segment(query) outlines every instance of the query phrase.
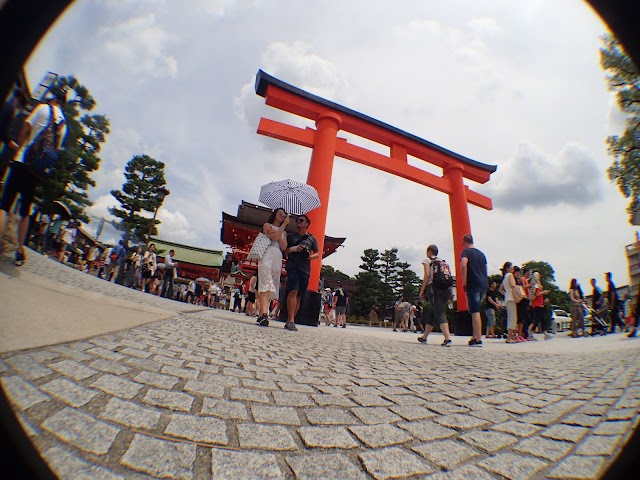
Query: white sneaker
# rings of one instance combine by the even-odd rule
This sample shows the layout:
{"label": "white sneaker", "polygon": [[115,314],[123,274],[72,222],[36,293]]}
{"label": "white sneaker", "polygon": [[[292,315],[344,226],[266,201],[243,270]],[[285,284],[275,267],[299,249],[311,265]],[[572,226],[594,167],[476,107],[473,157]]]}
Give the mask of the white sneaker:
{"label": "white sneaker", "polygon": [[550,333],[545,332],[544,339],[546,340],[550,340],[552,337],[552,335],[548,334]]}

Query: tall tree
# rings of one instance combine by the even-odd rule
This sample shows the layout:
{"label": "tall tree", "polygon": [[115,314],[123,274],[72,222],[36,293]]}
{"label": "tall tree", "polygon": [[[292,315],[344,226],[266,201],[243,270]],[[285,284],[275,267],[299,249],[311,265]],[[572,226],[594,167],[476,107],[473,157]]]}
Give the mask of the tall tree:
{"label": "tall tree", "polygon": [[398,292],[399,286],[398,274],[399,272],[399,264],[398,249],[394,246],[392,249],[386,250],[380,255],[380,272],[383,282],[389,285],[394,292]]}
{"label": "tall tree", "polygon": [[347,281],[352,280],[350,276],[344,273],[339,270],[334,269],[331,265],[322,265],[320,274],[322,278],[326,279],[341,280],[345,280]]}
{"label": "tall tree", "polygon": [[382,282],[379,276],[376,272],[366,271],[361,271],[356,276],[355,283],[358,288],[354,296],[354,313],[358,316],[366,317],[373,306],[378,307],[381,315],[384,317],[384,302],[383,298],[389,294],[390,288],[386,284]]}
{"label": "tall tree", "polygon": [[398,293],[402,295],[408,301],[412,302],[418,300],[418,296],[421,286],[421,280],[413,270],[411,270],[411,265],[406,262],[398,262],[397,266],[399,267],[398,280],[399,289]]}
{"label": "tall tree", "polygon": [[635,64],[624,51],[617,39],[610,35],[606,35],[602,37],[604,45],[600,50],[600,64],[605,71],[609,90],[614,91],[619,108],[627,115],[625,122],[625,129],[622,135],[615,135],[607,138],[608,150],[609,154],[613,156],[615,162],[607,169],[610,180],[616,183],[625,198],[631,198],[627,211],[631,216],[640,209],[640,74]]}
{"label": "tall tree", "polygon": [[52,92],[67,91],[67,101],[62,107],[66,118],[67,133],[63,146],[59,153],[59,159],[54,170],[37,189],[36,194],[41,201],[44,211],[51,211],[53,201],[59,200],[69,208],[73,217],[87,223],[89,219],[85,212],[86,207],[92,205],[87,192],[88,188],[96,185],[90,174],[99,169],[101,160],[99,153],[109,131],[109,119],[104,115],[90,113],[97,103],[86,87],[80,84],[76,78],[70,76],[60,78],[52,88]]}
{"label": "tall tree", "polygon": [[155,213],[163,201],[158,194],[166,184],[164,168],[165,164],[146,155],[135,155],[127,164],[125,168],[125,182],[121,190],[114,190],[110,193],[118,200],[122,208],[111,207],[110,213],[121,219],[119,226],[121,230],[128,233],[133,240],[144,243],[151,227],[151,235],[157,234],[156,226],[160,221],[140,215],[141,212]]}
{"label": "tall tree", "polygon": [[363,263],[358,267],[365,271],[375,273],[380,279],[380,252],[376,249],[366,249],[361,257],[360,257]]}

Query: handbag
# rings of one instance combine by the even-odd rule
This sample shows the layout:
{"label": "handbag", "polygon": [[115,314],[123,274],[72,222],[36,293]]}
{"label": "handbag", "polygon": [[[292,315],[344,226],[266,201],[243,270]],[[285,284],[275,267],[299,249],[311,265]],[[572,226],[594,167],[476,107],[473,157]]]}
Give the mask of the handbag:
{"label": "handbag", "polygon": [[513,288],[512,292],[514,299],[515,302],[518,303],[524,299],[528,297],[525,291],[524,287],[520,286],[521,285],[517,285]]}
{"label": "handbag", "polygon": [[267,235],[262,232],[260,232],[256,237],[249,253],[247,256],[247,259],[252,260],[257,260],[261,259],[264,254],[271,243],[271,239]]}

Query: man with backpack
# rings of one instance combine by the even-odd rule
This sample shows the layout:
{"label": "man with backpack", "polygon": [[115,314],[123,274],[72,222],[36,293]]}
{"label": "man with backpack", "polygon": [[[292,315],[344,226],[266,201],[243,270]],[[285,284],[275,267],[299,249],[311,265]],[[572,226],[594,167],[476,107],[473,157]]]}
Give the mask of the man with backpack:
{"label": "man with backpack", "polygon": [[439,251],[437,245],[429,245],[426,252],[427,257],[423,262],[424,274],[422,286],[418,298],[423,299],[426,294],[430,304],[430,308],[426,316],[426,322],[424,334],[418,338],[418,341],[426,344],[428,336],[437,324],[444,335],[444,340],[441,345],[445,347],[451,346],[451,342],[449,327],[446,317],[445,310],[445,306],[451,297],[451,288],[453,281],[449,267],[443,259],[437,257]]}
{"label": "man with backpack", "polygon": [[29,216],[35,193],[35,189],[42,179],[50,170],[57,159],[57,153],[63,143],[67,130],[65,117],[61,107],[66,101],[66,91],[57,91],[47,104],[39,104],[25,120],[17,140],[10,142],[10,147],[18,149],[15,159],[11,164],[9,176],[5,185],[0,202],[0,240],[4,232],[8,218],[8,213],[19,193],[21,198],[19,214],[20,218],[17,235],[17,249],[15,255],[15,266],[22,266],[26,260],[26,253],[24,247],[29,221]]}
{"label": "man with backpack", "polygon": [[482,347],[482,322],[480,313],[482,301],[488,288],[488,271],[487,260],[484,253],[474,247],[472,235],[467,234],[463,236],[463,242],[464,248],[461,255],[461,278],[463,288],[466,294],[468,307],[472,319],[473,335],[469,342],[469,346],[476,347]]}

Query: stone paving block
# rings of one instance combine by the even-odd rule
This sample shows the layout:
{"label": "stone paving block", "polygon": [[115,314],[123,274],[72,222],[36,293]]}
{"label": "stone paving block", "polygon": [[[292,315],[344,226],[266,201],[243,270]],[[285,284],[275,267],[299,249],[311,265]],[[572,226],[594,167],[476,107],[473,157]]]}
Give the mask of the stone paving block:
{"label": "stone paving block", "polygon": [[268,393],[264,391],[251,389],[240,387],[234,387],[230,389],[230,394],[229,398],[232,400],[237,400],[253,402],[264,403],[270,403],[270,399]]}
{"label": "stone paving block", "polygon": [[425,421],[405,422],[399,423],[398,426],[404,429],[420,441],[428,441],[448,438],[457,434],[455,430],[448,428],[442,426],[429,420],[423,420]]}
{"label": "stone paving block", "polygon": [[172,414],[170,421],[164,431],[165,435],[176,437],[184,438],[193,442],[217,445],[227,445],[229,441],[226,432],[226,423],[221,419],[210,417],[202,417],[193,415],[177,414]]}
{"label": "stone paving block", "polygon": [[139,434],[135,434],[131,443],[121,460],[121,464],[132,469],[157,478],[168,478],[182,480],[190,480],[194,478],[193,465],[196,458],[196,445],[191,443],[167,441]]}
{"label": "stone paving block", "polygon": [[155,355],[150,359],[154,362],[164,366],[171,366],[175,368],[181,368],[185,363],[186,361],[163,355]]}
{"label": "stone paving block", "polygon": [[429,410],[423,406],[393,406],[388,409],[409,421],[426,419],[435,417],[437,415]]}
{"label": "stone paving block", "polygon": [[222,373],[226,376],[231,376],[239,378],[251,379],[256,378],[254,374],[243,369],[227,367],[224,367]]}
{"label": "stone paving block", "polygon": [[277,382],[280,389],[284,392],[290,392],[310,394],[316,392],[316,389],[308,385],[301,384],[297,384],[290,382]]}
{"label": "stone paving block", "polygon": [[608,436],[594,435],[587,438],[580,444],[576,450],[576,454],[581,455],[593,456],[602,455],[612,455],[621,444],[623,438],[621,435],[615,436]]}
{"label": "stone paving block", "polygon": [[183,367],[187,368],[194,369],[194,370],[208,374],[218,374],[220,371],[220,367],[216,365],[211,365],[206,363],[200,362],[189,362]]}
{"label": "stone paving block", "polygon": [[535,409],[522,403],[517,402],[513,401],[505,404],[499,405],[494,408],[503,410],[510,413],[518,415],[522,415],[530,412],[535,410]]}
{"label": "stone paving block", "polygon": [[403,418],[384,407],[357,407],[351,409],[351,412],[365,424],[371,424],[392,423],[403,420],[401,419]]}
{"label": "stone paving block", "polygon": [[589,480],[599,478],[603,473],[605,461],[604,457],[590,456],[589,457],[572,455],[562,460],[556,467],[546,474],[546,478],[572,479]]}
{"label": "stone paving block", "polygon": [[460,407],[469,409],[471,414],[477,411],[481,411],[487,409],[493,409],[495,406],[488,404],[484,402],[479,398],[463,398],[465,399],[456,400],[452,403]]}
{"label": "stone paving block", "polygon": [[64,378],[57,378],[40,386],[40,390],[51,395],[73,407],[79,408],[87,404],[94,398],[99,395],[98,391],[84,387]]}
{"label": "stone paving block", "polygon": [[249,388],[260,390],[274,391],[279,389],[275,382],[271,381],[259,380],[246,378],[241,380],[244,387]]}
{"label": "stone paving block", "polygon": [[135,428],[139,428],[154,429],[158,424],[161,417],[161,412],[155,409],[143,407],[134,402],[125,401],[113,396],[108,402],[103,411],[99,416],[100,418],[118,423]]}
{"label": "stone paving block", "polygon": [[294,450],[298,448],[294,439],[289,431],[284,427],[280,426],[253,424],[239,424],[237,427],[239,440],[241,448],[249,448],[273,450]]}
{"label": "stone paving block", "polygon": [[334,448],[349,449],[358,447],[361,444],[351,436],[345,427],[300,427],[298,432],[306,446],[310,448]]}
{"label": "stone paving block", "polygon": [[197,370],[186,368],[176,367],[169,365],[163,365],[160,371],[163,374],[169,375],[180,378],[190,380],[196,380],[201,373]]}
{"label": "stone paving block", "polygon": [[71,359],[77,362],[82,362],[91,360],[93,357],[77,349],[70,346],[64,345],[51,346],[51,350],[60,353],[64,357]]}
{"label": "stone paving block", "polygon": [[368,477],[343,454],[335,453],[314,453],[306,455],[289,456],[285,459],[293,471],[296,479],[303,480],[312,480],[338,478],[345,480],[364,480]]}
{"label": "stone paving block", "polygon": [[228,401],[223,399],[214,399],[205,397],[203,401],[203,406],[201,412],[202,415],[213,415],[228,420],[248,420],[249,416],[247,412],[245,404],[241,402]]}
{"label": "stone paving block", "polygon": [[519,439],[516,437],[503,433],[491,431],[473,431],[460,436],[460,439],[466,442],[472,446],[483,450],[490,453],[494,453],[502,449],[513,445],[517,443]]}
{"label": "stone paving block", "polygon": [[562,419],[562,424],[575,425],[589,428],[595,426],[602,421],[602,418],[598,416],[587,415],[583,413],[573,413]]}
{"label": "stone paving block", "polygon": [[257,480],[283,480],[286,478],[279,465],[276,456],[272,454],[236,451],[219,449],[213,448],[211,466],[213,480],[220,480],[249,478]]}
{"label": "stone paving block", "polygon": [[608,412],[606,416],[606,420],[629,420],[634,418],[638,413],[638,408],[622,408],[620,409],[613,409]]}
{"label": "stone paving block", "polygon": [[262,423],[266,423],[290,425],[300,425],[301,421],[295,408],[289,407],[276,406],[256,405],[251,405],[251,411],[255,421]]}
{"label": "stone paving block", "polygon": [[131,356],[143,359],[149,358],[152,354],[151,352],[135,348],[128,347],[121,350],[120,349],[120,353],[125,354],[123,355]]}
{"label": "stone paving block", "polygon": [[223,398],[226,389],[222,386],[196,380],[188,380],[184,386],[184,390],[196,394],[200,394],[216,398]]}
{"label": "stone paving block", "polygon": [[10,365],[27,380],[36,380],[50,375],[55,372],[49,368],[43,366],[29,355],[27,354],[19,354],[5,359],[6,362]]}
{"label": "stone paving block", "polygon": [[482,469],[472,465],[467,465],[457,468],[451,471],[439,472],[424,477],[429,480],[467,480],[471,479],[476,480],[494,480],[495,477]]}
{"label": "stone paving block", "polygon": [[104,372],[113,374],[118,375],[123,375],[127,374],[130,370],[130,368],[126,366],[119,363],[104,359],[96,359],[90,362],[89,365],[97,370]]}
{"label": "stone paving block", "polygon": [[377,425],[373,425],[355,426],[349,427],[349,430],[364,444],[372,448],[376,448],[404,443],[412,439],[412,437],[403,430],[391,425],[385,424],[381,424]]}
{"label": "stone paving block", "polygon": [[508,421],[512,419],[515,415],[500,409],[496,408],[490,408],[474,411],[473,410],[468,414],[473,416],[489,422],[495,424]]}
{"label": "stone paving block", "polygon": [[611,407],[608,405],[599,405],[594,403],[590,403],[578,409],[578,413],[584,413],[582,414],[601,416],[605,415],[609,411]]}
{"label": "stone paving block", "polygon": [[320,394],[312,394],[311,397],[318,405],[322,407],[327,406],[332,406],[351,407],[356,405],[353,401],[346,397],[340,395]]}
{"label": "stone paving block", "polygon": [[359,458],[365,469],[371,476],[377,480],[384,480],[394,478],[398,478],[409,477],[413,475],[424,475],[434,472],[434,469],[416,455],[397,447],[390,447],[377,450],[368,451],[359,454]]}
{"label": "stone paving block", "polygon": [[576,443],[589,433],[589,429],[584,427],[564,425],[554,425],[543,431],[540,435],[556,440],[562,440]]}
{"label": "stone paving block", "polygon": [[549,464],[540,460],[510,453],[502,453],[495,456],[484,459],[477,464],[490,472],[498,474],[511,480],[522,480],[531,478],[538,472]]}
{"label": "stone paving block", "polygon": [[213,385],[217,385],[225,387],[234,387],[240,385],[240,381],[239,378],[231,376],[226,376],[218,374],[207,374],[209,373],[203,375],[202,381]]}
{"label": "stone paving block", "polygon": [[599,424],[593,431],[594,434],[601,435],[620,435],[624,434],[632,429],[632,423],[629,421],[606,421]]}
{"label": "stone paving block", "polygon": [[470,415],[460,414],[454,414],[434,418],[433,421],[443,426],[460,430],[464,430],[482,427],[488,425],[488,421]]}
{"label": "stone paving block", "polygon": [[459,413],[468,413],[470,409],[456,405],[450,402],[429,403],[425,404],[425,407],[434,412],[441,415],[449,415]]}
{"label": "stone paving block", "polygon": [[163,365],[160,363],[150,359],[143,359],[132,357],[127,357],[123,362],[135,369],[145,370],[153,372],[160,372]]}
{"label": "stone paving block", "polygon": [[445,406],[448,404],[445,402],[450,402],[450,398],[440,393],[426,393],[424,394],[419,394],[419,396],[425,400],[430,404],[437,404],[439,403]]}
{"label": "stone paving block", "polygon": [[104,374],[93,382],[90,386],[101,390],[106,393],[128,399],[133,399],[144,386],[136,382],[110,374]]}
{"label": "stone paving block", "polygon": [[42,393],[32,384],[26,381],[21,376],[0,377],[0,384],[5,393],[10,401],[21,410],[24,411],[43,402],[51,400],[49,396]]}
{"label": "stone paving block", "polygon": [[142,371],[137,375],[133,378],[133,381],[143,384],[150,385],[155,387],[169,390],[173,388],[180,380],[180,379],[170,375],[166,375],[153,372],[146,371]]}
{"label": "stone paving block", "polygon": [[121,354],[102,347],[95,347],[87,350],[86,352],[98,357],[115,362],[123,361],[127,357]]}
{"label": "stone paving block", "polygon": [[571,443],[536,436],[522,440],[519,444],[514,447],[514,450],[553,461],[556,461],[563,457],[573,448],[573,444]]}
{"label": "stone paving block", "polygon": [[189,411],[194,400],[194,397],[186,393],[162,390],[153,388],[150,388],[142,399],[142,401],[148,404],[173,410],[189,412]]}
{"label": "stone paving block", "polygon": [[475,456],[480,454],[465,444],[455,440],[443,440],[426,443],[413,447],[412,450],[421,455],[432,463],[444,469],[449,470]]}
{"label": "stone paving block", "polygon": [[96,419],[90,415],[80,412],[70,407],[66,407],[45,420],[42,424],[43,428],[62,440],[84,451],[100,455],[107,453],[121,429],[110,424]]}
{"label": "stone paving block", "polygon": [[59,478],[82,479],[121,480],[125,480],[125,476],[114,473],[110,469],[94,465],[78,457],[66,450],[60,447],[53,447],[43,452],[42,456],[54,473]]}
{"label": "stone paving block", "polygon": [[[426,400],[416,395],[397,395],[385,394],[384,396],[385,400],[380,397],[382,400],[378,406],[387,406],[395,404],[402,406],[419,406],[426,405]],[[356,398],[355,399],[356,401],[364,406],[367,406]],[[375,406],[371,402],[369,406]]]}
{"label": "stone paving block", "polygon": [[309,423],[313,425],[349,425],[358,424],[359,422],[352,414],[345,410],[338,408],[331,408],[326,407],[322,408],[310,408],[303,410]]}
{"label": "stone paving block", "polygon": [[98,373],[98,371],[88,367],[78,362],[70,360],[62,360],[62,361],[49,365],[50,368],[66,376],[78,381],[86,379]]}
{"label": "stone paving block", "polygon": [[[348,395],[351,390],[343,387],[337,386],[318,385],[314,390],[316,390],[323,394],[329,395],[344,396]],[[306,385],[311,389],[312,387]]]}

